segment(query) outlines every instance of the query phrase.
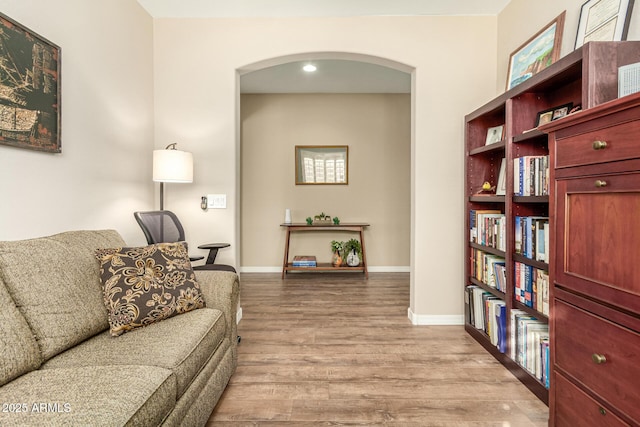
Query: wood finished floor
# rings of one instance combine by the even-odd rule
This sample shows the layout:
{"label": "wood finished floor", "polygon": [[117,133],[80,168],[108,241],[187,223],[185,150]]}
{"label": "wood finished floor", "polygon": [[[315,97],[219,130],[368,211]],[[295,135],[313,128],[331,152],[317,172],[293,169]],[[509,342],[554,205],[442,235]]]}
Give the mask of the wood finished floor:
{"label": "wood finished floor", "polygon": [[402,273],[371,273],[367,281],[359,274],[290,274],[284,280],[277,274],[240,274],[243,318],[239,325],[240,343],[238,368],[208,422],[207,426],[313,426],[324,425],[481,426],[547,426],[548,408],[458,326],[413,326],[406,316],[409,303],[409,275]]}

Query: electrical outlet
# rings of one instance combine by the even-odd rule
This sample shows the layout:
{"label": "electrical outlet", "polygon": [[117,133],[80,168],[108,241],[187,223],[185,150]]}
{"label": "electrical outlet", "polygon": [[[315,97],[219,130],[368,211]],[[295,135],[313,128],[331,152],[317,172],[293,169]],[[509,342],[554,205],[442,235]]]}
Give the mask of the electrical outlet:
{"label": "electrical outlet", "polygon": [[226,194],[208,194],[207,197],[207,208],[212,209],[226,209]]}

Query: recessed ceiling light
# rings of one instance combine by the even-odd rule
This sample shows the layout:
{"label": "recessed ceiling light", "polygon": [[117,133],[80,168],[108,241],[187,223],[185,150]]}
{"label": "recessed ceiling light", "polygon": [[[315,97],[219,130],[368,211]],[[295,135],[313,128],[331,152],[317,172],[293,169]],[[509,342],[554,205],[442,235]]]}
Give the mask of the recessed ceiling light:
{"label": "recessed ceiling light", "polygon": [[317,67],[314,65],[310,64],[306,64],[303,68],[304,71],[309,72],[313,72],[317,70]]}

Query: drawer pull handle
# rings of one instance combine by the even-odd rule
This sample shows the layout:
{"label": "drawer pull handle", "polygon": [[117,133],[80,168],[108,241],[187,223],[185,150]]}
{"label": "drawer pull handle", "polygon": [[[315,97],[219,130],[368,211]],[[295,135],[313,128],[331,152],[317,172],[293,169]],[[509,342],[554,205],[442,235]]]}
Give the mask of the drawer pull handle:
{"label": "drawer pull handle", "polygon": [[607,414],[606,410],[604,408],[600,407],[599,410],[600,414],[603,415],[603,416]]}
{"label": "drawer pull handle", "polygon": [[596,180],[595,183],[595,187],[602,188],[607,186],[607,182],[603,180]]}
{"label": "drawer pull handle", "polygon": [[598,364],[602,364],[606,363],[607,359],[606,359],[605,355],[599,354],[594,354],[596,353],[592,354],[592,359],[594,363]]}
{"label": "drawer pull handle", "polygon": [[594,141],[592,145],[592,148],[595,150],[601,150],[606,148],[607,146],[607,142],[605,141]]}

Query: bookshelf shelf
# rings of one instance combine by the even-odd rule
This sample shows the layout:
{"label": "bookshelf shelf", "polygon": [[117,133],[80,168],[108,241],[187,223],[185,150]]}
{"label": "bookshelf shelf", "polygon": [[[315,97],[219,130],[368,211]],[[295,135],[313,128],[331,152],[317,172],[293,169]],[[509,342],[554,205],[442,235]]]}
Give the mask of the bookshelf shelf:
{"label": "bookshelf shelf", "polygon": [[469,246],[475,249],[477,249],[484,252],[503,257],[503,258],[506,256],[504,251],[488,246],[483,245],[476,243],[471,242],[470,241]]}
{"label": "bookshelf shelf", "polygon": [[549,202],[549,197],[548,195],[546,196],[513,196],[513,202],[516,203],[533,203],[548,204]]}
{"label": "bookshelf shelf", "polygon": [[[519,85],[500,95],[469,114],[465,118],[465,196],[467,212],[464,229],[470,234],[469,243],[465,245],[465,282],[463,287],[465,295],[465,329],[545,403],[549,404],[548,384],[552,386],[550,360],[553,351],[548,329],[553,313],[546,315],[548,308],[539,304],[554,299],[544,289],[552,288],[554,255],[553,201],[554,193],[549,138],[544,128],[535,128],[537,113],[568,103],[581,107],[583,111],[552,122],[557,123],[582,115],[584,111],[616,98],[618,93],[617,80],[618,67],[640,61],[640,42],[595,42],[587,43]],[[477,212],[484,211],[504,215],[506,248],[500,250],[471,241],[478,224]],[[535,337],[534,354],[546,362],[540,367],[536,366],[534,375],[528,370],[520,348],[527,340],[518,340],[518,334]],[[506,347],[487,333],[491,326],[474,324],[484,321],[473,316],[477,309],[488,310],[486,320],[505,323]],[[506,166],[506,196],[480,195],[483,182],[497,183],[503,158]],[[498,274],[500,266],[506,277],[506,292],[500,292],[477,278],[483,275]],[[504,126],[503,141],[485,146],[489,128]],[[478,266],[478,258],[494,262]],[[495,261],[495,257],[503,257],[502,263]],[[549,260],[548,264],[534,258]],[[496,272],[488,271],[492,266]]]}
{"label": "bookshelf shelf", "polygon": [[469,153],[470,156],[473,156],[481,154],[486,153],[501,151],[505,149],[506,144],[504,140],[503,140],[496,143],[489,145],[487,145],[473,149]]}
{"label": "bookshelf shelf", "polygon": [[471,202],[486,203],[500,203],[504,204],[505,202],[505,196],[487,195],[474,195],[469,197],[469,201]]}
{"label": "bookshelf shelf", "polygon": [[524,311],[538,319],[543,322],[548,323],[548,316],[538,311],[519,302],[515,301],[514,304],[514,308]]}
{"label": "bookshelf shelf", "polygon": [[470,277],[469,280],[472,284],[476,285],[482,288],[486,291],[491,293],[495,296],[501,299],[505,299],[505,293],[498,290],[473,277]]}
{"label": "bookshelf shelf", "polygon": [[537,129],[535,129],[530,131],[517,135],[513,137],[513,143],[525,142],[526,141],[532,140],[537,138],[541,138],[546,139],[547,135],[541,131]]}
{"label": "bookshelf shelf", "polygon": [[523,256],[524,255],[513,253],[512,258],[514,262],[518,262],[529,265],[536,268],[544,270],[548,270],[550,266],[546,263],[539,261]]}

